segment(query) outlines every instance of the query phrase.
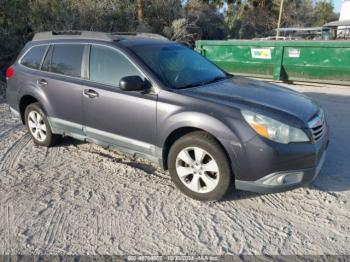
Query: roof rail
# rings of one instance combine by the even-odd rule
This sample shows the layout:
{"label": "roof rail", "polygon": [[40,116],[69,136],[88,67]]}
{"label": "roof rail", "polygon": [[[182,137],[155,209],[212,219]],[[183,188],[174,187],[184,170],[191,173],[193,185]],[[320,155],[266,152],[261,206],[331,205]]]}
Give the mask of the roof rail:
{"label": "roof rail", "polygon": [[54,31],[40,32],[35,34],[32,40],[33,41],[47,40],[72,39],[84,39],[108,41],[113,41],[116,39],[109,33],[98,32],[88,31],[76,31],[72,30],[74,31]]}
{"label": "roof rail", "polygon": [[111,35],[116,36],[131,36],[140,37],[151,38],[156,39],[169,40],[169,39],[159,34],[152,33],[138,32],[112,32]]}

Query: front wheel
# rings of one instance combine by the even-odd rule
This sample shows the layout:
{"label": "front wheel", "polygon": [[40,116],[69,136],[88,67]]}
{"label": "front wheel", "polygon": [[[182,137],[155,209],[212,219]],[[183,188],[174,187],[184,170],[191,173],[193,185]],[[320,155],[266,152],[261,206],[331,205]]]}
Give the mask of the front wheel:
{"label": "front wheel", "polygon": [[35,144],[48,147],[55,145],[61,140],[61,136],[53,134],[52,133],[47,117],[39,103],[34,103],[27,106],[25,112],[25,123],[33,139]]}
{"label": "front wheel", "polygon": [[176,186],[185,194],[197,200],[205,201],[221,199],[228,191],[231,181],[231,171],[227,156],[219,143],[210,135],[204,132],[198,131],[189,134],[181,138],[174,143],[169,152],[168,163],[169,171],[172,179]]}

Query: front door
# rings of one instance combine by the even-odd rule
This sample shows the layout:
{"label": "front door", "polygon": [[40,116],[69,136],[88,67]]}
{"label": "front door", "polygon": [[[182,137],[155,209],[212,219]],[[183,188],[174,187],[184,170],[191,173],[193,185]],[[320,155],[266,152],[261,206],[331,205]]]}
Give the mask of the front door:
{"label": "front door", "polygon": [[93,140],[122,147],[129,150],[146,154],[153,154],[156,129],[156,111],[157,95],[134,91],[123,91],[119,89],[119,81],[122,77],[134,75],[138,75],[143,78],[146,78],[127,57],[118,50],[110,47],[99,45],[92,45],[90,51],[90,65],[89,76],[90,80],[86,82],[83,98],[83,105],[85,124],[84,129],[87,137]]}

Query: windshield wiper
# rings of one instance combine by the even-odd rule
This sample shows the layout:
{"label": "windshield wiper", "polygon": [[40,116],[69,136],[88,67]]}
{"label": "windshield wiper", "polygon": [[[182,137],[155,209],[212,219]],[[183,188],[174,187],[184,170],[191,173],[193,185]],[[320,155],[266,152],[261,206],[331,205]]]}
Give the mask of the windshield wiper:
{"label": "windshield wiper", "polygon": [[206,85],[212,83],[222,80],[227,79],[232,77],[232,75],[226,75],[224,76],[218,76],[214,78],[209,80],[210,81],[203,81],[195,83],[192,83],[178,87],[176,88],[179,89],[184,89],[193,87],[197,87],[202,85]]}
{"label": "windshield wiper", "polygon": [[233,77],[229,75],[224,75],[226,76],[219,76],[215,77],[212,79],[202,83],[204,85],[216,82],[222,80],[227,79]]}
{"label": "windshield wiper", "polygon": [[184,89],[188,88],[195,87],[202,85],[203,85],[203,82],[198,82],[196,83],[192,83],[185,85],[177,87],[176,89]]}

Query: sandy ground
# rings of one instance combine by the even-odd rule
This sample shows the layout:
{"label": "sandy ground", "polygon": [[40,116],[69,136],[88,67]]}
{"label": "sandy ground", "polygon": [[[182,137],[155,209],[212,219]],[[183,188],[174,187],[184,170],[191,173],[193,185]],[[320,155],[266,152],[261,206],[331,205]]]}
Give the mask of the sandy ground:
{"label": "sandy ground", "polygon": [[188,254],[350,254],[350,142],[349,138],[350,122],[350,88],[292,85],[291,88],[301,91],[318,101],[325,109],[331,128],[331,142],[326,162],[321,174],[310,187],[277,194],[263,195],[241,192],[232,192],[225,201],[213,203],[202,203],[187,198],[174,188],[167,173],[163,173],[153,164],[141,159],[135,159],[115,151],[110,151],[94,145],[82,143],[72,139],[65,139],[62,145],[50,149],[34,146],[23,125],[11,119],[4,99],[0,99],[0,254]]}

